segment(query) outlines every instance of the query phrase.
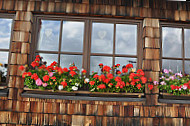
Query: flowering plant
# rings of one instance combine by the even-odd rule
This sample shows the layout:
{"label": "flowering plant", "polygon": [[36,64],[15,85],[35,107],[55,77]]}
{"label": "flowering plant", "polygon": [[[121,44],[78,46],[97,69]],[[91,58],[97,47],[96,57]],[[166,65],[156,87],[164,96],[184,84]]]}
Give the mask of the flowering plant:
{"label": "flowering plant", "polygon": [[[41,58],[38,54],[35,59],[31,64],[31,65],[33,68],[34,69],[29,69],[28,72],[24,72],[22,75],[23,78],[25,78],[25,80],[24,84],[30,88],[35,89],[45,89],[60,90],[64,90],[71,91],[78,90],[79,87],[81,87],[84,81],[84,79],[81,75],[80,72],[77,67],[73,64],[68,68],[70,69],[58,67],[58,65],[55,61],[48,66],[47,67],[46,62],[42,62],[42,56]],[[21,66],[18,68],[23,71],[27,67]],[[83,69],[82,74],[85,75],[86,73],[85,69],[84,71]]]}
{"label": "flowering plant", "polygon": [[128,64],[122,67],[122,71],[118,70],[118,69],[120,66],[120,64],[114,65],[112,69],[111,67],[105,65],[105,66],[101,63],[100,62],[99,66],[101,69],[101,73],[99,76],[97,72],[94,72],[89,79],[89,87],[90,91],[95,92],[132,92],[130,93],[139,92],[143,92],[145,88],[145,85],[143,85],[147,82],[147,78],[145,76],[144,78],[144,73],[140,68],[136,73],[134,68],[133,70],[133,66],[132,64]]}
{"label": "flowering plant", "polygon": [[189,75],[183,76],[181,72],[179,73],[173,73],[173,71],[171,70],[164,69],[163,72],[160,73],[160,82],[161,83],[155,81],[154,83],[157,84],[159,83],[159,84],[158,88],[162,91],[166,91],[168,93],[172,93],[173,95],[190,94],[190,77]]}

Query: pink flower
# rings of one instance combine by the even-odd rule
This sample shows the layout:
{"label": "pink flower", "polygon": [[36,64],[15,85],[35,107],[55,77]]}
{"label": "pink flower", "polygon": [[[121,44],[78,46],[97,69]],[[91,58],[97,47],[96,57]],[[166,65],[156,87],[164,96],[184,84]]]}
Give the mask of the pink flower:
{"label": "pink flower", "polygon": [[164,69],[163,72],[167,74],[170,72],[166,69]]}
{"label": "pink flower", "polygon": [[156,85],[160,83],[159,82],[155,81],[153,82],[155,86]]}
{"label": "pink flower", "polygon": [[175,76],[170,76],[169,79],[174,80],[175,78]]}
{"label": "pink flower", "polygon": [[165,81],[163,81],[159,83],[162,85],[166,85]]}
{"label": "pink flower", "polygon": [[51,72],[49,72],[49,76],[52,77],[53,75],[53,73]]}
{"label": "pink flower", "polygon": [[47,87],[48,84],[47,83],[43,83],[43,87]]}
{"label": "pink flower", "polygon": [[39,77],[36,81],[36,85],[39,86],[43,85],[42,84],[42,81]]}

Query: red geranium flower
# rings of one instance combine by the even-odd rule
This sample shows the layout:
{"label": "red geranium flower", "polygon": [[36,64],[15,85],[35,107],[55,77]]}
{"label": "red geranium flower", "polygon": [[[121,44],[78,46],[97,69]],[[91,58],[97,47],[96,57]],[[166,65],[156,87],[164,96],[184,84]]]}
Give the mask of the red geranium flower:
{"label": "red geranium flower", "polygon": [[116,74],[121,74],[121,71],[117,70]]}
{"label": "red geranium flower", "polygon": [[25,68],[22,64],[20,67],[19,65],[19,70],[23,71]]}
{"label": "red geranium flower", "polygon": [[133,68],[133,65],[132,64],[128,64],[127,63],[126,68]]}
{"label": "red geranium flower", "polygon": [[48,79],[51,78],[47,75],[46,74],[43,78],[43,82],[44,80],[45,82],[50,80]]}
{"label": "red geranium flower", "polygon": [[113,74],[109,73],[107,75],[108,79],[113,79]]}
{"label": "red geranium flower", "polygon": [[110,72],[111,68],[108,66],[104,66],[103,69],[103,71]]}
{"label": "red geranium flower", "polygon": [[103,82],[107,84],[110,82],[110,79],[105,79]]}
{"label": "red geranium flower", "polygon": [[143,73],[142,69],[138,69],[137,72],[139,74],[143,76],[144,76],[144,71]]}
{"label": "red geranium flower", "polygon": [[105,75],[101,74],[103,75],[101,75],[98,77],[99,81],[104,81],[106,79]]}
{"label": "red geranium flower", "polygon": [[144,85],[147,81],[146,77],[141,77],[141,80]]}
{"label": "red geranium flower", "polygon": [[122,80],[121,77],[117,77],[119,76],[115,77],[115,81],[119,82],[120,81]]}
{"label": "red geranium flower", "polygon": [[140,89],[142,87],[141,84],[137,84],[137,88]]}
{"label": "red geranium flower", "polygon": [[31,63],[32,68],[33,67],[39,66],[39,63],[34,61]]}
{"label": "red geranium flower", "polygon": [[53,80],[56,80],[56,77],[54,76],[50,78]]}
{"label": "red geranium flower", "polygon": [[95,74],[93,77],[93,78],[98,79],[99,77],[99,75]]}
{"label": "red geranium flower", "polygon": [[136,82],[131,82],[131,86],[132,84],[134,87],[135,83]]}
{"label": "red geranium flower", "polygon": [[44,65],[42,65],[38,68],[41,69],[45,69],[47,67]]}
{"label": "red geranium flower", "polygon": [[149,90],[152,90],[153,89],[153,85],[148,85]]}
{"label": "red geranium flower", "polygon": [[99,66],[103,66],[103,63],[100,63]]}
{"label": "red geranium flower", "polygon": [[75,71],[70,71],[69,73],[72,77],[77,74]]}
{"label": "red geranium flower", "polygon": [[68,70],[65,66],[65,68],[63,68],[63,72],[68,72]]}
{"label": "red geranium flower", "polygon": [[63,82],[60,83],[64,86],[63,87],[64,89],[67,85],[67,84],[64,80]]}
{"label": "red geranium flower", "polygon": [[56,66],[57,64],[58,63],[54,61],[53,64],[52,62],[50,66]]}
{"label": "red geranium flower", "polygon": [[89,83],[91,86],[95,84],[95,81],[90,81]]}
{"label": "red geranium flower", "polygon": [[122,70],[122,73],[127,73],[128,71],[128,70],[125,66]]}
{"label": "red geranium flower", "polygon": [[37,74],[35,72],[31,77],[31,79],[37,80],[39,78]]}
{"label": "red geranium flower", "polygon": [[82,71],[83,74],[86,74],[87,72],[84,68]]}
{"label": "red geranium flower", "polygon": [[105,89],[107,87],[103,84],[101,84],[97,86],[99,89]]}

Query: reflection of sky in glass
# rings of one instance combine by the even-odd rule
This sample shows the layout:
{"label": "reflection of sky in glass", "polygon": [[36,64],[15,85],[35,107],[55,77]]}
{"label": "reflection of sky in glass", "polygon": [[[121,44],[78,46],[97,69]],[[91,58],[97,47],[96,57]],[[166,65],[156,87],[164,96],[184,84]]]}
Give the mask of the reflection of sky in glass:
{"label": "reflection of sky in glass", "polygon": [[61,58],[60,65],[62,67],[67,67],[67,69],[70,65],[71,64],[74,62],[75,66],[77,66],[81,71],[82,67],[82,55],[61,55],[60,60]]}
{"label": "reflection of sky in glass", "polygon": [[190,61],[185,61],[185,72],[186,74],[190,74]]}
{"label": "reflection of sky in glass", "polygon": [[10,40],[11,36],[11,29],[12,23],[12,19],[4,19],[0,18],[0,27],[1,25],[0,32],[0,48],[5,49],[9,49]]}
{"label": "reflection of sky in glass", "polygon": [[116,54],[129,54],[136,55],[137,41],[137,26],[135,25],[118,24],[116,24],[116,25]]}
{"label": "reflection of sky in glass", "polygon": [[103,23],[93,23],[92,26],[92,37],[91,52],[94,53],[109,53],[109,54],[113,52],[113,36],[114,26],[113,24]]}
{"label": "reflection of sky in glass", "polygon": [[91,75],[92,71],[96,72],[101,73],[101,70],[99,68],[99,63],[104,63],[102,64],[107,65],[111,67],[112,65],[112,57],[100,56],[91,56],[90,67],[90,73]]}
{"label": "reflection of sky in glass", "polygon": [[185,29],[184,32],[185,38],[184,36],[185,42],[185,56],[186,58],[190,58],[190,29]]}
{"label": "reflection of sky in glass", "polygon": [[37,49],[39,50],[54,51],[58,51],[59,41],[60,24],[62,22],[58,21],[54,21],[42,20],[41,25],[40,33],[38,43]]}
{"label": "reflection of sky in glass", "polygon": [[2,66],[0,66],[0,71],[4,73],[3,75],[5,75],[3,76],[7,75],[7,68],[5,68],[5,65],[9,64],[8,63],[8,52],[0,52],[0,63],[4,65]]}
{"label": "reflection of sky in glass", "polygon": [[115,60],[115,64],[120,64],[119,70],[122,70],[122,66],[126,65],[130,63],[131,64],[133,64],[133,67],[136,68],[137,63],[131,63],[130,61],[134,62],[138,62],[136,60],[136,58],[132,58],[122,57],[116,57]]}
{"label": "reflection of sky in glass", "polygon": [[64,21],[63,24],[62,42],[62,51],[73,52],[83,52],[83,44],[84,28],[84,22],[78,22]]}
{"label": "reflection of sky in glass", "polygon": [[163,56],[166,57],[182,57],[181,48],[182,50],[182,29],[178,28],[174,28],[164,27],[162,29],[162,40]]}
{"label": "reflection of sky in glass", "polygon": [[162,62],[162,69],[170,69],[176,73],[177,72],[183,71],[182,66],[182,60],[169,60],[163,59]]}
{"label": "reflection of sky in glass", "polygon": [[43,59],[42,61],[46,61],[47,63],[47,65],[49,65],[53,62],[55,61],[58,62],[58,55],[56,54],[48,54],[40,53],[35,55],[39,55],[44,58]]}

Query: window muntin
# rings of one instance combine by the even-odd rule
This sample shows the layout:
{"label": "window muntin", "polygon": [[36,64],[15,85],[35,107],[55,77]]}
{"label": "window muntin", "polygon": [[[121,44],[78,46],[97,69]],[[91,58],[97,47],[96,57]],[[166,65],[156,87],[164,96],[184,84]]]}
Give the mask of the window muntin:
{"label": "window muntin", "polygon": [[13,19],[12,21],[11,17],[13,16],[7,17],[0,17],[0,23],[1,27],[0,32],[0,64],[1,62],[0,67],[0,84],[5,84],[7,82],[8,66],[9,52],[11,37],[11,32]]}
{"label": "window muntin", "polygon": [[[82,19],[65,17],[56,19],[47,17],[43,19],[41,16],[37,17],[37,22],[39,22],[42,20],[54,21],[60,21],[61,23],[59,35],[59,51],[38,50],[38,46],[35,52],[37,54],[51,54],[57,55],[56,58],[60,66],[64,67],[68,67],[69,64],[74,62],[77,67],[86,69],[89,74],[93,71],[98,71],[98,64],[103,63],[110,66],[114,65],[116,61],[115,59],[122,59],[122,61],[126,61],[125,65],[129,62],[128,58],[135,59],[135,62],[132,62],[133,65],[138,67],[142,66],[137,64],[141,59],[140,55],[136,56],[143,53],[138,53],[142,44],[139,38],[140,21],[135,22],[121,22],[113,20],[108,20],[108,21],[100,19],[80,18]],[[123,50],[119,51],[122,48],[118,46],[123,42],[119,42],[125,40],[129,45],[130,41],[132,44],[128,47],[128,51]],[[119,39],[121,31],[127,31],[123,35],[122,39]],[[40,32],[42,27],[40,22],[38,23],[38,31]],[[133,36],[124,38],[124,35],[129,33]],[[50,58],[47,57],[49,62],[50,62]],[[130,50],[132,48],[136,51]],[[132,34],[129,32],[135,32]],[[35,41],[39,41],[40,38]],[[43,60],[46,60],[45,56]],[[117,54],[116,51],[116,47],[117,48]]]}
{"label": "window muntin", "polygon": [[190,45],[189,35],[189,31],[190,29],[188,25],[169,24],[166,23],[165,25],[163,22],[161,29],[162,27],[162,69],[171,69],[175,72],[182,72],[185,74],[189,74],[188,71],[188,64],[190,60],[189,56],[189,52],[188,45]]}

